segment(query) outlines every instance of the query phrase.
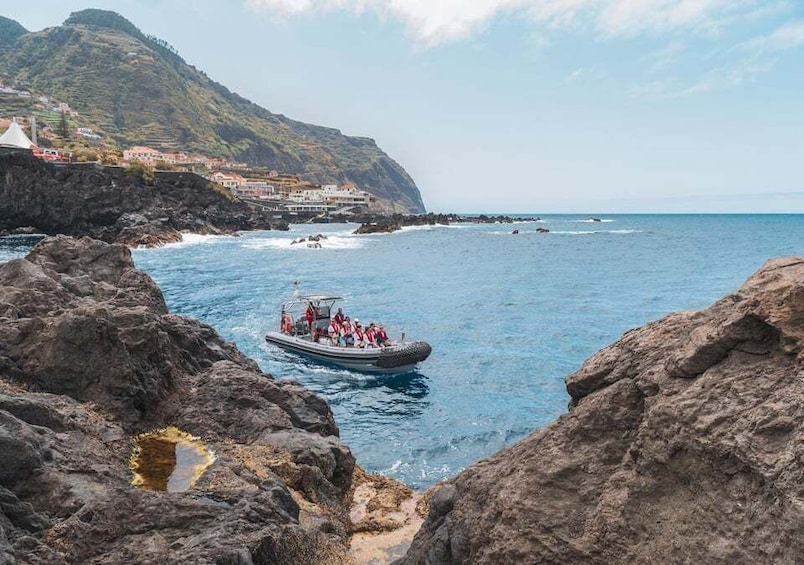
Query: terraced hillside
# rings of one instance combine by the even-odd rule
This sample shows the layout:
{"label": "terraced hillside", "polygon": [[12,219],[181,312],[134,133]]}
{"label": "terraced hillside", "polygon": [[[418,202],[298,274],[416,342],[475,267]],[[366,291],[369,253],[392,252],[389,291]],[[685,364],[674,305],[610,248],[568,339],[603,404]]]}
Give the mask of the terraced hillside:
{"label": "terraced hillside", "polygon": [[5,45],[0,41],[0,72],[9,75],[37,94],[46,94],[68,103],[80,113],[82,124],[103,132],[121,147],[148,144],[167,149],[179,148],[303,175],[308,180],[320,182],[352,182],[387,202],[389,211],[424,212],[424,207],[418,188],[404,169],[367,138],[345,136],[338,130],[302,123],[268,111],[232,92],[183,60],[166,42],[146,35],[119,14],[101,10],[86,10],[72,14],[61,26],[30,33],[11,20],[0,21],[0,26],[11,30]]}

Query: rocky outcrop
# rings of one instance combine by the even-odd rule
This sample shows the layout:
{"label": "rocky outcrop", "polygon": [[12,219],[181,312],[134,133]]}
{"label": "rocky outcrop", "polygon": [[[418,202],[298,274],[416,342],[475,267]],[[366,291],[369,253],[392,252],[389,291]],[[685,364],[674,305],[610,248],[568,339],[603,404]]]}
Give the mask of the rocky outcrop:
{"label": "rocky outcrop", "polygon": [[462,216],[455,214],[438,214],[431,213],[420,215],[392,214],[391,215],[365,214],[346,216],[333,215],[331,219],[335,221],[354,222],[361,224],[359,228],[352,233],[357,234],[391,233],[409,226],[425,226],[448,225],[452,223],[497,224],[508,224],[516,222],[530,222],[541,221],[538,217],[489,216],[485,215],[473,216]]}
{"label": "rocky outcrop", "polygon": [[[274,380],[207,325],[169,313],[159,289],[147,275],[135,269],[127,247],[60,236],[41,241],[25,259],[9,261],[0,270],[0,563],[56,565],[129,563],[308,564],[347,562],[354,458],[338,438],[338,431],[327,403],[293,382]],[[129,466],[133,434],[173,426],[199,437],[217,458],[192,489],[185,492],[157,492],[132,487]]]}
{"label": "rocky outcrop", "polygon": [[703,311],[678,313],[625,334],[619,341],[594,355],[565,380],[572,399],[569,413],[524,440],[471,467],[438,489],[432,497],[428,518],[402,563],[757,563],[798,564],[804,550],[804,258],[785,258],[769,262],[736,292]]}
{"label": "rocky outcrop", "polygon": [[44,162],[25,153],[0,154],[0,234],[21,229],[54,235],[88,236],[108,242],[152,246],[181,240],[181,231],[205,234],[218,234],[253,229],[287,229],[286,222],[274,220],[232,197],[228,190],[213,184],[195,174],[170,172],[151,173],[138,169],[129,170],[89,164],[58,166]]}

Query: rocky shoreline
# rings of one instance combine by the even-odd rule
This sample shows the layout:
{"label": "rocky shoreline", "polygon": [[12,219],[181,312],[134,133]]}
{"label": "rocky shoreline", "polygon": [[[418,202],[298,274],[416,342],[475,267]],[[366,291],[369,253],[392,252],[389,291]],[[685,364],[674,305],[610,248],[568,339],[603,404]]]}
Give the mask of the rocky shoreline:
{"label": "rocky shoreline", "polygon": [[770,260],[737,291],[700,312],[680,312],[626,333],[619,341],[592,356],[565,381],[572,400],[569,412],[548,427],[470,467],[435,490],[427,519],[401,564],[586,563],[756,563],[797,564],[804,553],[804,265],[802,256]]}
{"label": "rocky shoreline", "polygon": [[50,235],[89,236],[103,241],[131,246],[154,246],[181,241],[183,232],[206,234],[233,234],[241,230],[288,229],[287,222],[273,218],[269,213],[255,210],[231,196],[229,192],[192,173],[158,172],[149,175],[142,171],[88,164],[52,165],[25,153],[0,154],[0,235],[35,232]]}
{"label": "rocky shoreline", "polygon": [[[216,563],[238,565],[335,563],[470,564],[481,563],[797,563],[804,549],[804,258],[771,260],[735,292],[702,311],[676,313],[625,334],[619,341],[597,353],[565,380],[572,402],[564,417],[421,495],[389,478],[364,473],[340,438],[328,404],[293,381],[275,380],[205,324],[170,313],[155,282],[134,267],[128,247],[60,236],[44,239],[25,257],[0,266],[0,548],[0,565]],[[167,428],[178,430],[213,456],[183,491],[150,490],[133,486],[133,439]]]}
{"label": "rocky shoreline", "polygon": [[[43,240],[26,257],[0,265],[0,454],[0,564],[218,563],[243,565],[269,563],[352,563],[348,545],[354,531],[382,533],[405,525],[405,519],[394,519],[412,493],[398,482],[362,473],[340,438],[328,404],[293,381],[276,381],[207,325],[169,313],[157,285],[134,267],[128,247],[60,236]],[[164,492],[134,488],[129,464],[134,436],[171,426],[198,439],[214,456],[214,462],[186,492]],[[357,487],[371,484],[360,496],[364,511],[357,527],[350,518]]]}

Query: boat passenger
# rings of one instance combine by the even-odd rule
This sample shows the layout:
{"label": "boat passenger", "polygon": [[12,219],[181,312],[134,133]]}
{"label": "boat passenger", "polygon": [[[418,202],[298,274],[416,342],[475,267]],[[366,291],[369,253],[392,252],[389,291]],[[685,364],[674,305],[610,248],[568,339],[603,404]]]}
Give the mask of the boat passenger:
{"label": "boat passenger", "polygon": [[308,323],[308,325],[312,331],[313,326],[313,322],[317,317],[318,314],[317,309],[310,301],[304,315]]}
{"label": "boat passenger", "polygon": [[333,344],[334,345],[338,345],[340,331],[341,329],[341,324],[333,318],[330,322],[328,329],[329,336]]}
{"label": "boat passenger", "polygon": [[385,347],[390,345],[388,336],[384,329],[384,325],[380,325],[376,333],[376,341],[379,346]]}
{"label": "boat passenger", "polygon": [[354,340],[353,329],[352,324],[350,318],[346,315],[344,322],[341,326],[339,342],[341,346],[346,347],[350,347],[354,345]]}
{"label": "boat passenger", "polygon": [[355,321],[354,335],[355,337],[355,345],[360,348],[365,348],[365,334],[363,329],[361,325],[357,319]]}
{"label": "boat passenger", "polygon": [[342,308],[338,308],[337,312],[333,318],[338,324],[342,324],[343,323],[345,318]]}
{"label": "boat passenger", "polygon": [[366,341],[365,347],[372,348],[376,347],[376,327],[374,323],[370,323],[369,327],[365,330],[365,343]]}
{"label": "boat passenger", "polygon": [[282,317],[282,321],[281,328],[282,332],[289,335],[293,335],[293,321],[291,315],[287,313],[283,313]]}

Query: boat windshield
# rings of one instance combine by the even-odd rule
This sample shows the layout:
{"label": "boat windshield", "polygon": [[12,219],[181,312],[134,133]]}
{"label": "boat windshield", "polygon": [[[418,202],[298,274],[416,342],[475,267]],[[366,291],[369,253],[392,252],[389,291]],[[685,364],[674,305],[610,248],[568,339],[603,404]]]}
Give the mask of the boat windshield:
{"label": "boat windshield", "polygon": [[307,295],[305,296],[298,296],[283,304],[280,319],[280,328],[282,332],[299,336],[308,335],[316,330],[325,330],[329,325],[334,305],[344,299],[340,297],[324,295]]}

